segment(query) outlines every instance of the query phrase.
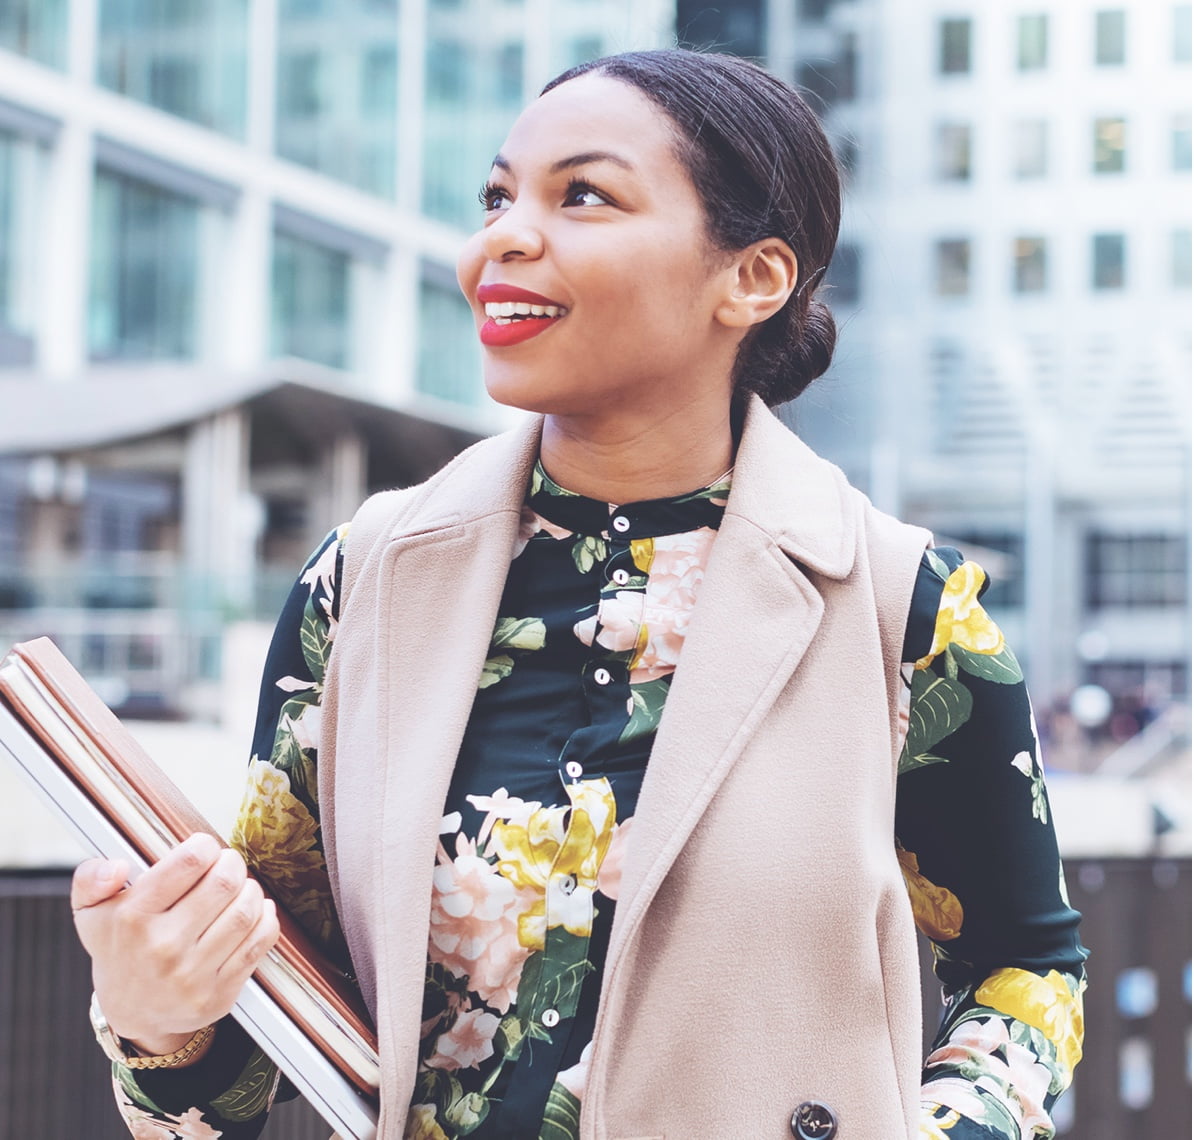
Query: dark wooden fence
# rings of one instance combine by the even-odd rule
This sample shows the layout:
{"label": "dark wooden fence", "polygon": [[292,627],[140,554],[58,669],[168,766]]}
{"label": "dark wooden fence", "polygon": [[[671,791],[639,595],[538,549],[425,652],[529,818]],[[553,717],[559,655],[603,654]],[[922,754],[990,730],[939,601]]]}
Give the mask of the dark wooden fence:
{"label": "dark wooden fence", "polygon": [[[1079,860],[1066,865],[1073,904],[1084,913],[1083,938],[1092,951],[1087,998],[1087,1051],[1073,1087],[1058,1113],[1059,1135],[1074,1140],[1170,1140],[1191,1135],[1190,1016],[1191,865],[1189,860]],[[113,1107],[107,1064],[94,1043],[85,1013],[90,989],[88,962],[74,936],[67,901],[69,879],[64,873],[0,873],[0,1140],[127,1140],[128,1136]],[[330,1131],[304,1103],[279,1105],[262,1135],[265,1140],[326,1140]],[[937,989],[926,975],[926,1020],[936,1017]]]}

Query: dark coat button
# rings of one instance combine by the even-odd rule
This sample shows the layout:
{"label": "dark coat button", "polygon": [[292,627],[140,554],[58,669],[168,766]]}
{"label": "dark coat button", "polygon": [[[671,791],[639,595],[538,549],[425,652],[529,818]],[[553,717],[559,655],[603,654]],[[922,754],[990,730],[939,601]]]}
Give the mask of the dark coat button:
{"label": "dark coat button", "polygon": [[831,1140],[837,1134],[837,1121],[835,1115],[827,1105],[818,1101],[806,1101],[799,1105],[793,1113],[790,1123],[790,1129],[796,1140]]}

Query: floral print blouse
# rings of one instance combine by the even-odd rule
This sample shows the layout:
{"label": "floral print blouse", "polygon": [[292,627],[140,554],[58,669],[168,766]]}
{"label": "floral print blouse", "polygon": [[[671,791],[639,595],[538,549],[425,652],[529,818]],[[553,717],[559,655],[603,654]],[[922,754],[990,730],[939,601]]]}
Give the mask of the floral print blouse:
{"label": "floral print blouse", "polygon": [[[729,490],[730,476],[686,496],[621,505],[597,502],[561,488],[536,466],[489,650],[447,798],[435,860],[419,1069],[405,1140],[576,1139],[604,963],[640,786]],[[896,845],[916,923],[931,940],[947,1007],[923,1073],[922,1140],[1018,1140],[1053,1136],[1050,1106],[1068,1085],[1082,1048],[1083,951],[1065,894],[1032,715],[1019,665],[978,599],[987,584],[982,569],[945,547],[924,554],[904,642],[907,725],[897,784]],[[327,537],[300,577],[283,611],[266,666],[247,793],[232,841],[285,905],[330,952],[348,964],[321,852],[315,777],[323,674],[338,618],[337,590],[347,526]],[[229,1019],[209,1055],[187,1070],[131,1072],[114,1066],[119,1103],[136,1137],[256,1137],[280,1082],[272,1065]]]}

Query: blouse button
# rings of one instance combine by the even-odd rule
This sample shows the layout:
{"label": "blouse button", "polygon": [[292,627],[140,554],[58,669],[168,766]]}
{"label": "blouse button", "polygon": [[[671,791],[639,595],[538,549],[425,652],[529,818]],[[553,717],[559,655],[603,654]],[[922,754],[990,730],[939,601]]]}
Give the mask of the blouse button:
{"label": "blouse button", "polygon": [[565,896],[570,896],[575,890],[577,886],[577,880],[575,875],[569,874],[563,877],[560,883],[560,889]]}
{"label": "blouse button", "polygon": [[624,516],[619,515],[612,518],[612,525],[614,529],[620,533],[624,533],[630,529],[630,521]]}
{"label": "blouse button", "polygon": [[583,766],[580,762],[574,761],[566,762],[565,769],[567,776],[573,779],[578,779],[584,772]]}
{"label": "blouse button", "polygon": [[604,668],[598,668],[593,675],[594,681],[599,685],[604,686],[609,684],[612,679],[611,674]]}
{"label": "blouse button", "polygon": [[552,1028],[559,1024],[560,1019],[560,1015],[556,1009],[547,1009],[541,1016],[541,1021],[544,1026],[548,1028]]}
{"label": "blouse button", "polygon": [[630,575],[625,569],[620,568],[613,571],[611,576],[614,583],[618,585],[624,585],[629,581]]}

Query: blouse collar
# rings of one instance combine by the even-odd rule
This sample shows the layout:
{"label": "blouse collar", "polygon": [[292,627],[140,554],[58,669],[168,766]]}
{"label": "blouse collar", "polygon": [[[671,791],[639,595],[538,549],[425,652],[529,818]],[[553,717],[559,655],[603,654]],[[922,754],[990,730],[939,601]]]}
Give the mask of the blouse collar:
{"label": "blouse collar", "polygon": [[689,493],[670,497],[619,504],[596,501],[562,487],[553,480],[537,458],[525,502],[534,512],[551,523],[581,535],[642,539],[689,532],[705,527],[717,529],[723,515],[731,484],[732,469],[716,481]]}

